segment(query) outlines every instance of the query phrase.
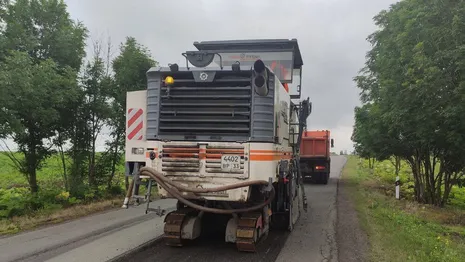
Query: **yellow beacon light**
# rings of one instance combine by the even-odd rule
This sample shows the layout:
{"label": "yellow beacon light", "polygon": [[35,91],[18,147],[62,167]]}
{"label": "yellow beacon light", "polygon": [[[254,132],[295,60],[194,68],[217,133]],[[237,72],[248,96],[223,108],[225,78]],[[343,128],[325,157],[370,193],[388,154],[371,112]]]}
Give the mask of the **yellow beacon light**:
{"label": "yellow beacon light", "polygon": [[167,76],[164,81],[165,81],[165,84],[170,85],[174,84],[174,78],[170,76]]}

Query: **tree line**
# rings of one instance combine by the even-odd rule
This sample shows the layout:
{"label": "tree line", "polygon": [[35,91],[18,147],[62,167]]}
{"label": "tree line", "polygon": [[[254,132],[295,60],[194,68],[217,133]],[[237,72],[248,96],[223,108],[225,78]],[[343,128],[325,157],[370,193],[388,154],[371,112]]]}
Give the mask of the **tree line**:
{"label": "tree line", "polygon": [[359,89],[362,105],[355,108],[355,124],[352,136],[357,154],[370,160],[371,167],[375,160],[391,159],[398,173],[402,159],[410,165],[415,187],[415,198],[419,202],[443,206],[447,203],[452,187],[462,177],[465,165],[465,1],[403,0],[380,12],[374,19],[379,29],[367,38],[373,48],[367,53],[365,66],[354,79]]}
{"label": "tree line", "polygon": [[[107,41],[93,39],[91,59],[86,61],[86,41],[89,37],[89,32],[83,23],[71,19],[63,0],[0,0],[0,140],[10,138],[17,144],[20,154],[10,151],[6,152],[16,167],[27,179],[31,193],[40,191],[40,184],[37,180],[37,172],[47,158],[54,154],[59,154],[63,168],[62,172],[66,190],[76,197],[89,192],[98,193],[98,188],[103,186],[110,190],[117,167],[121,162],[124,153],[126,92],[146,88],[146,71],[158,63],[151,58],[149,50],[131,37],[127,37],[125,42],[120,44],[118,56],[113,57],[113,48],[110,37]],[[105,126],[111,131],[103,153],[98,153],[96,147]]]}

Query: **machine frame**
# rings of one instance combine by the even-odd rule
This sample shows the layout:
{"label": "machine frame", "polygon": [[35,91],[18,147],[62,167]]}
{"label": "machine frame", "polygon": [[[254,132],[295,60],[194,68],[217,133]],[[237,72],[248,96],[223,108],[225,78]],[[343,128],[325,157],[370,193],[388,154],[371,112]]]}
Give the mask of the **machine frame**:
{"label": "machine frame", "polygon": [[[133,176],[136,185],[130,190],[123,206],[127,208],[129,197],[139,198],[137,186],[142,178],[148,178],[150,190],[155,180],[161,197],[179,199],[177,210],[169,213],[165,219],[165,238],[170,245],[181,245],[183,239],[195,239],[200,235],[202,218],[205,212],[200,206],[213,213],[231,212],[226,227],[225,241],[235,243],[240,251],[254,251],[259,240],[268,233],[271,226],[293,228],[302,208],[306,209],[306,201],[299,166],[299,154],[300,142],[307,118],[311,111],[311,104],[308,99],[300,102],[291,101],[301,97],[301,78],[303,62],[296,39],[279,39],[273,40],[210,41],[193,43],[198,50],[182,53],[186,60],[186,67],[180,67],[176,64],[165,67],[152,68],[147,72],[148,84],[147,90],[127,92],[126,175]],[[292,58],[285,61],[267,61],[267,54],[284,54],[292,51]],[[284,74],[286,65],[281,66],[281,74],[277,74],[270,68],[290,61],[291,79]],[[296,94],[290,94],[287,85],[293,83],[293,74],[297,71],[299,78]],[[215,119],[213,115],[228,112],[226,105],[232,108],[229,123],[223,119]],[[250,212],[236,212],[233,210],[250,208],[256,203],[270,202]],[[250,100],[248,107],[245,103],[228,104],[223,102],[234,98]],[[212,190],[254,181],[260,181],[255,184],[223,190]],[[243,118],[237,117],[240,113],[248,117],[249,123]],[[216,67],[211,65],[216,57],[218,62]],[[247,112],[243,110],[244,106],[251,108]],[[266,79],[262,85],[260,78]],[[272,108],[273,112],[268,112],[267,108]],[[148,202],[146,212],[150,211]]]}

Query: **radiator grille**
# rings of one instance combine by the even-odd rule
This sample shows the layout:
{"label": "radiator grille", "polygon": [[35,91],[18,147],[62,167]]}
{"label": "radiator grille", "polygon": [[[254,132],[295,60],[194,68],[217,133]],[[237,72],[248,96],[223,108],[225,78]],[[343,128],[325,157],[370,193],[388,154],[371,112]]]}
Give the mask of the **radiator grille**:
{"label": "radiator grille", "polygon": [[217,73],[214,81],[204,83],[195,81],[192,74],[181,74],[176,78],[174,86],[170,88],[161,86],[160,101],[161,106],[160,110],[159,135],[206,136],[210,136],[213,140],[218,138],[214,136],[225,136],[227,135],[249,137],[251,125],[251,107],[252,89],[250,85],[250,77],[233,77],[230,75]]}
{"label": "radiator grille", "polygon": [[168,146],[164,146],[161,153],[162,161],[162,171],[167,173],[168,175],[181,172],[182,173],[200,172],[200,150],[198,145],[187,146],[185,145],[180,146],[172,145]]}

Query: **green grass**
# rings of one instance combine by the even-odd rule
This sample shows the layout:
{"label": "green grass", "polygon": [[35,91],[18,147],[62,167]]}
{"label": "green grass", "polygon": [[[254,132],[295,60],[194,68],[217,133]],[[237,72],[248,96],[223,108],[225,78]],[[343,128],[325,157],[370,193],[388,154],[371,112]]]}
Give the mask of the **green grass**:
{"label": "green grass", "polygon": [[[42,168],[38,170],[37,175],[39,186],[48,187],[64,187],[64,182],[62,163],[59,155],[53,155],[44,161]],[[23,187],[29,187],[26,177],[18,171],[9,158],[4,152],[0,152],[0,188]],[[117,166],[116,172],[120,175],[114,180],[120,183],[124,176],[120,176],[124,173],[124,165],[122,164]],[[15,153],[15,157],[19,159],[23,156],[19,153]],[[67,158],[67,164],[69,170],[69,162]]]}
{"label": "green grass", "polygon": [[[19,172],[13,165],[13,164],[6,154],[2,152],[0,154],[0,188],[23,187],[28,187],[28,183],[24,175]],[[43,168],[38,171],[37,176],[39,183],[46,184],[58,184],[58,186],[62,186],[63,182],[62,183],[63,179],[62,175],[63,171],[61,161],[58,155],[54,155],[46,160],[43,166]],[[16,152],[15,156],[19,159],[22,155]]]}
{"label": "green grass", "polygon": [[[0,151],[0,235],[5,234],[15,233],[41,225],[60,222],[117,206],[121,204],[124,198],[124,164],[118,165],[111,190],[107,190],[106,185],[100,186],[98,196],[92,193],[85,191],[83,196],[74,196],[69,194],[65,189],[65,185],[61,160],[58,155],[54,155],[46,160],[41,168],[37,173],[38,184],[40,189],[38,195],[32,195],[29,190],[29,185],[25,176],[18,171],[6,154]],[[22,157],[19,152],[14,155],[19,159]],[[141,191],[145,192],[143,186]],[[120,203],[115,204],[119,199]]]}
{"label": "green grass", "polygon": [[[465,261],[465,213],[460,206],[454,205],[441,209],[417,204],[406,198],[402,200],[395,200],[392,193],[394,188],[391,182],[395,179],[394,173],[389,166],[389,162],[377,163],[374,173],[370,174],[366,161],[359,162],[359,158],[350,156],[343,172],[343,177],[347,182],[350,198],[355,204],[362,228],[367,232],[370,243],[370,252],[369,256],[371,261],[449,261]],[[408,181],[408,170],[404,165],[401,174],[404,180]],[[463,205],[463,200],[455,197],[454,201]],[[402,190],[405,196],[409,195],[405,186]],[[454,190],[464,190],[456,188]]]}

